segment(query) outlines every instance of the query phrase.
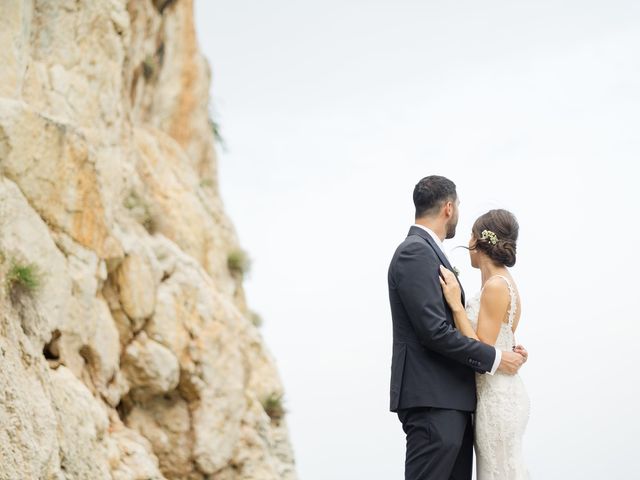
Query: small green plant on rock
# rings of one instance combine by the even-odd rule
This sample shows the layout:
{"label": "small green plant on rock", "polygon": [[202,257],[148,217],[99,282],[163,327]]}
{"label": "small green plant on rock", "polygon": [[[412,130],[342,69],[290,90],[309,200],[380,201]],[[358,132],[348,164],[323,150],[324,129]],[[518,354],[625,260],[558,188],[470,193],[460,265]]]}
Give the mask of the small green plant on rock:
{"label": "small green plant on rock", "polygon": [[262,405],[265,411],[270,418],[273,422],[277,422],[283,418],[286,412],[286,411],[283,405],[283,394],[272,393],[261,401]]}
{"label": "small green plant on rock", "polygon": [[133,190],[132,190],[123,202],[124,207],[131,211],[132,214],[141,225],[152,235],[157,229],[157,223],[151,212],[149,205]]}
{"label": "small green plant on rock", "polygon": [[209,178],[205,178],[200,181],[200,186],[203,187],[214,187],[215,185],[213,179]]}
{"label": "small green plant on rock", "polygon": [[252,322],[255,327],[261,327],[263,323],[263,321],[261,315],[256,312],[251,312],[250,314],[250,318]]}
{"label": "small green plant on rock", "polygon": [[244,250],[240,249],[232,250],[228,255],[227,264],[229,269],[231,273],[241,275],[239,276],[245,275],[249,271],[251,262],[247,254]]}
{"label": "small green plant on rock", "polygon": [[13,259],[5,280],[5,285],[12,301],[14,302],[27,295],[32,295],[37,291],[41,284],[41,274],[39,269],[36,264],[32,263],[26,264],[21,263]]}
{"label": "small green plant on rock", "polygon": [[218,143],[225,152],[226,150],[226,144],[224,139],[221,134],[220,130],[220,126],[218,122],[209,116],[208,122],[212,133],[214,137],[214,141]]}

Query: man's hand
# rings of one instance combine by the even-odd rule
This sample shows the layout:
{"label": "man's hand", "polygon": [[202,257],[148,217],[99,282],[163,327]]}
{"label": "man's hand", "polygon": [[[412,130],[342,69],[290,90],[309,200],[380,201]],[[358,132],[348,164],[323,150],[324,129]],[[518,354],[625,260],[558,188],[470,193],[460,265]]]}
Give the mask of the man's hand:
{"label": "man's hand", "polygon": [[519,369],[526,360],[525,356],[520,353],[513,352],[509,351],[502,351],[502,358],[497,370],[507,374],[513,375],[517,373]]}
{"label": "man's hand", "polygon": [[527,361],[528,359],[528,353],[526,349],[522,345],[518,344],[513,349],[513,351],[520,354],[524,357],[524,361],[523,363]]}

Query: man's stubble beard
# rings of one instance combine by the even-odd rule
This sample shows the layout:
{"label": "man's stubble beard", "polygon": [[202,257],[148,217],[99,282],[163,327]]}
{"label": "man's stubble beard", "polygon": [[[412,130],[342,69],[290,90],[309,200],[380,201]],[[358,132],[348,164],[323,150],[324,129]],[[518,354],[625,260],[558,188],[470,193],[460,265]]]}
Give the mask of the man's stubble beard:
{"label": "man's stubble beard", "polygon": [[454,221],[453,219],[450,223],[447,224],[446,229],[447,227],[445,239],[449,239],[454,238],[458,221],[457,215]]}

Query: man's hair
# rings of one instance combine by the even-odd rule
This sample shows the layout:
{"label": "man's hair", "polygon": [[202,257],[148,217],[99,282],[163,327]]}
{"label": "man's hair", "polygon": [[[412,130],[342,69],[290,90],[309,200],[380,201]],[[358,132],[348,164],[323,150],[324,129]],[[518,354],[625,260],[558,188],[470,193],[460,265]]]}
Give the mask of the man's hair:
{"label": "man's hair", "polygon": [[436,175],[432,175],[423,178],[416,184],[413,194],[413,199],[416,210],[415,215],[416,219],[435,214],[447,201],[453,201],[457,198],[456,187],[452,181],[444,177]]}

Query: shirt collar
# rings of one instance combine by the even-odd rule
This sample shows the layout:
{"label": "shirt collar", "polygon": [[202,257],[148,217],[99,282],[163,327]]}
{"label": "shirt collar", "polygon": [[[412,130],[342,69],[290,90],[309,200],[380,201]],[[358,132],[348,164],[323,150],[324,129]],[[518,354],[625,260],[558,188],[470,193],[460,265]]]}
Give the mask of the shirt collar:
{"label": "shirt collar", "polygon": [[412,225],[418,227],[429,233],[439,247],[440,249],[445,255],[448,259],[448,256],[445,251],[443,243],[435,232],[429,228],[425,226],[418,224],[416,224]]}
{"label": "shirt collar", "polygon": [[442,247],[443,243],[435,232],[429,228],[423,225],[417,224],[412,225],[420,228],[428,232],[440,247]]}

